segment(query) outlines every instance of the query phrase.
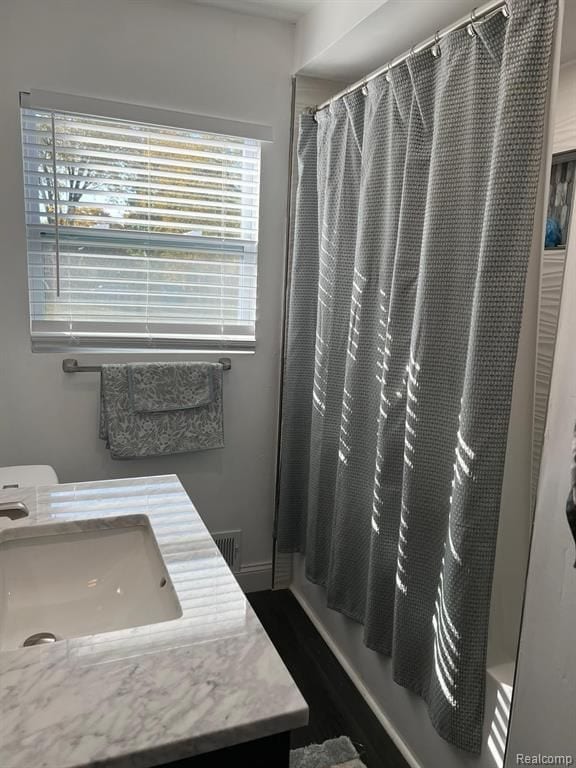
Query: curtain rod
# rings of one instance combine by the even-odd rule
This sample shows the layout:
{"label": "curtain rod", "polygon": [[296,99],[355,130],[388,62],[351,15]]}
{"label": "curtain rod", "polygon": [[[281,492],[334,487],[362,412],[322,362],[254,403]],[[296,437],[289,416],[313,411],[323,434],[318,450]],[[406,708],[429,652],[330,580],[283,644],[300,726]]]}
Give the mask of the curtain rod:
{"label": "curtain rod", "polygon": [[481,19],[501,11],[507,19],[511,15],[506,0],[492,0],[473,10],[470,14],[442,30],[438,30],[435,35],[428,38],[401,55],[336,94],[324,102],[312,109],[314,115],[345,96],[365,86],[371,81],[402,63],[412,56],[429,48],[435,48],[437,52],[432,54],[438,56],[440,52],[439,47],[440,41],[450,34],[466,27],[470,27],[470,35],[475,34],[473,25]]}

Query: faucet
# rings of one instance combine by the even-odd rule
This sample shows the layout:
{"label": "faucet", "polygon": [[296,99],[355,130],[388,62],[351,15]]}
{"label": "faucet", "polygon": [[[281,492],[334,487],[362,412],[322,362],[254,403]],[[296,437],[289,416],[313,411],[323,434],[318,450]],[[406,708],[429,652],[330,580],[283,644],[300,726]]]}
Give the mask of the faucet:
{"label": "faucet", "polygon": [[23,518],[29,516],[29,511],[27,507],[23,502],[17,501],[0,503],[0,517],[7,517],[12,520]]}

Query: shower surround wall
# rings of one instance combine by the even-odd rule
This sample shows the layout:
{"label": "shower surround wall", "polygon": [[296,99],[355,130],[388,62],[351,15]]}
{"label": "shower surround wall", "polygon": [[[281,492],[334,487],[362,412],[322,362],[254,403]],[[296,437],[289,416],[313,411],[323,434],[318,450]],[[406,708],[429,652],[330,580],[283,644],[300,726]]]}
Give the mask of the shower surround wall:
{"label": "shower surround wall", "polygon": [[[211,531],[243,529],[243,562],[252,586],[267,588],[270,581],[283,275],[290,116],[290,79],[293,56],[293,27],[287,24],[171,0],[74,0],[1,0],[0,7],[0,175],[3,183],[0,201],[0,437],[0,464],[52,463],[62,482],[177,473]],[[225,450],[133,461],[112,461],[98,437],[98,376],[93,374],[69,375],[61,371],[62,357],[77,356],[85,363],[187,359],[218,359],[216,355],[136,354],[82,356],[76,350],[63,355],[30,352],[28,325],[25,230],[20,149],[18,92],[29,87],[272,125],[275,142],[263,146],[260,227],[257,347],[255,354],[232,353],[232,369],[224,375]]]}

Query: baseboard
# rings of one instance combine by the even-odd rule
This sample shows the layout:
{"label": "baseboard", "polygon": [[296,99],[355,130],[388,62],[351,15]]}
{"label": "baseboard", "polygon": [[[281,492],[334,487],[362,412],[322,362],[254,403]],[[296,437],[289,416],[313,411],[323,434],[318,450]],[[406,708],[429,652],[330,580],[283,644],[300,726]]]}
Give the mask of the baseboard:
{"label": "baseboard", "polygon": [[239,571],[234,574],[243,591],[246,593],[270,590],[272,587],[272,561],[248,564],[241,567]]}
{"label": "baseboard", "polygon": [[334,655],[370,708],[378,719],[397,748],[411,768],[424,768],[417,759],[391,722],[382,711],[372,695],[357,674],[346,657],[342,653],[329,634],[301,592],[292,584],[290,590],[306,614]]}

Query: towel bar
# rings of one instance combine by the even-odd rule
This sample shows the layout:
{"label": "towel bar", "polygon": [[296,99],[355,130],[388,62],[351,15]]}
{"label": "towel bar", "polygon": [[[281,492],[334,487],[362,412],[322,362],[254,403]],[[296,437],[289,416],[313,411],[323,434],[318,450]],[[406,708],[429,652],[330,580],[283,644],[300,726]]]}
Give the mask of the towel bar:
{"label": "towel bar", "polygon": [[[102,368],[100,365],[90,366],[92,365],[79,365],[77,360],[72,358],[63,359],[62,366],[62,370],[67,373],[86,372],[101,372]],[[224,370],[231,370],[231,359],[226,357],[218,359],[218,361],[222,366]]]}

